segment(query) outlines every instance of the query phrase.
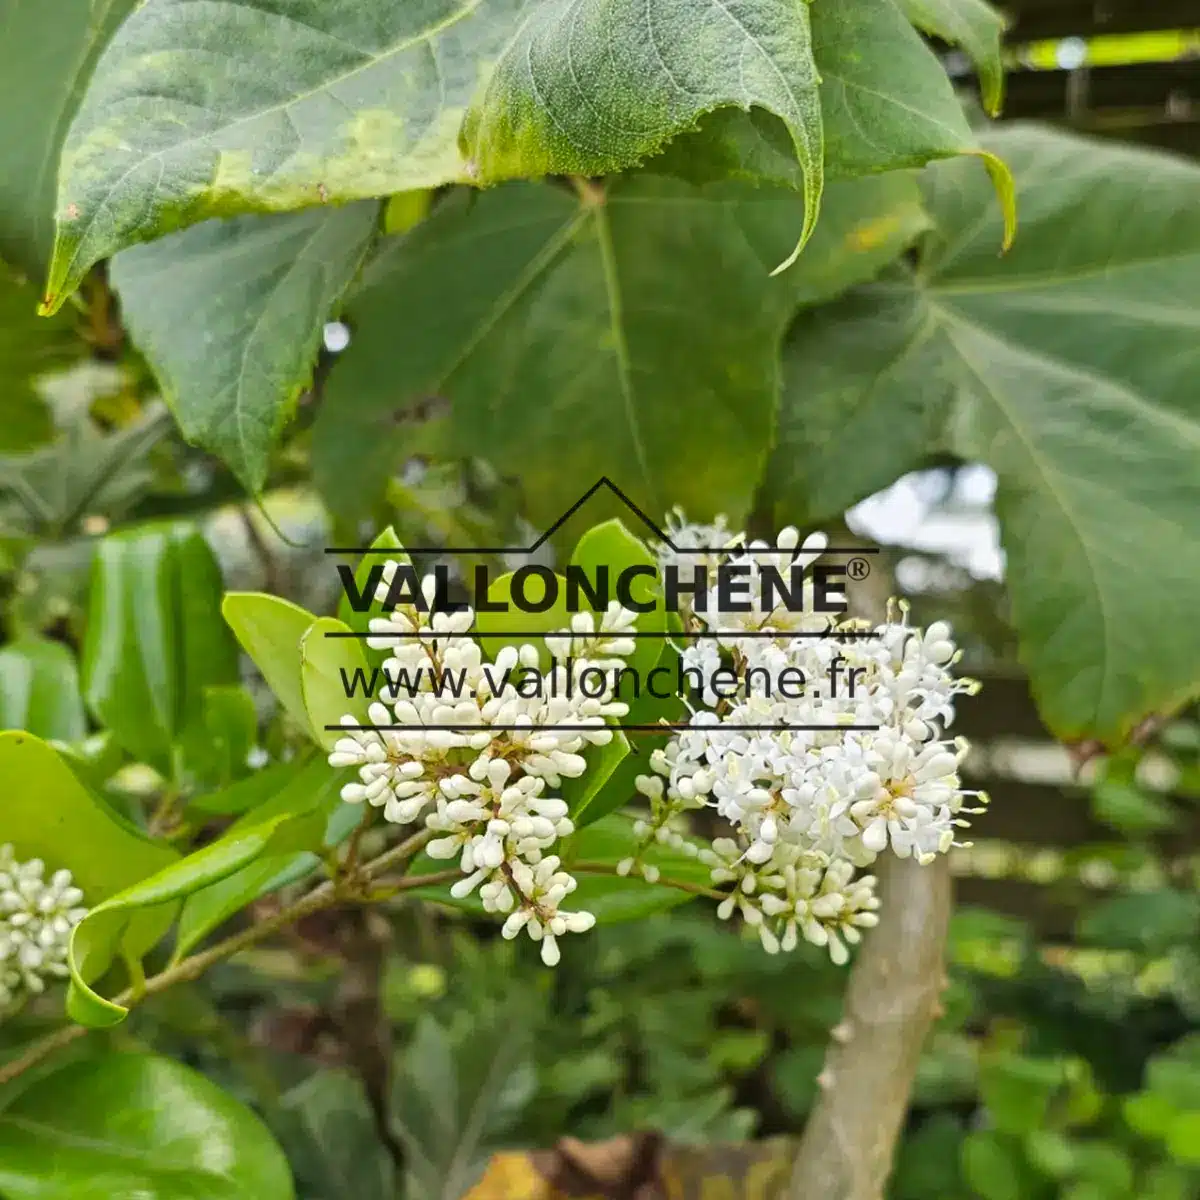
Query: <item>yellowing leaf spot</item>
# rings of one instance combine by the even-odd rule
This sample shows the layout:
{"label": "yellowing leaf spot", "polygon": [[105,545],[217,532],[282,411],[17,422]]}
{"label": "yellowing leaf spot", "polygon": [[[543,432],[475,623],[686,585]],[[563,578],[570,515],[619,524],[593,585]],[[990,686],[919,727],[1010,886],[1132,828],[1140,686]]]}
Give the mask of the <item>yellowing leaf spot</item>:
{"label": "yellowing leaf spot", "polygon": [[866,253],[882,245],[893,235],[900,225],[901,219],[896,215],[887,215],[863,222],[853,228],[847,235],[846,242],[849,249],[855,253]]}

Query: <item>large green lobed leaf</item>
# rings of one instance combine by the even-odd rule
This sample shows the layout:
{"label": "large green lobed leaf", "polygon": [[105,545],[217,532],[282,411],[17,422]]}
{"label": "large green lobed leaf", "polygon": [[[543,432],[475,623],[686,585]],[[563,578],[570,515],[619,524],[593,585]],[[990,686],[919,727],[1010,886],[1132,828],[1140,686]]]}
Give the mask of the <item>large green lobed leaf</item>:
{"label": "large green lobed leaf", "polygon": [[1023,233],[1005,260],[994,254],[1000,223],[985,182],[964,163],[945,164],[930,175],[925,196],[938,233],[924,244],[916,270],[901,270],[798,322],[785,354],[786,388],[773,476],[783,500],[804,520],[827,518],[940,450],[989,464],[999,476],[998,504],[1015,627],[1042,714],[1059,736],[1119,742],[1144,716],[1176,708],[1200,691],[1200,638],[1193,612],[1200,585],[1200,407],[1195,384],[1200,368],[1200,207],[1200,167],[1173,157],[1030,127],[1012,127],[989,136],[988,146],[1012,164],[1022,197]]}
{"label": "large green lobed leaf", "polygon": [[123,18],[134,6],[135,0],[29,0],[0,0],[0,160],[6,165],[0,176],[0,257],[39,283],[50,259],[54,232],[54,198],[58,157],[66,131],[102,47]]}
{"label": "large green lobed leaf", "polygon": [[435,0],[367,5],[299,0],[285,12],[262,0],[207,6],[183,0],[148,0],[129,17],[105,52],[64,146],[56,214],[58,231],[45,304],[52,310],[76,287],[91,264],[129,245],[213,216],[292,209],[473,180],[489,181],[554,173],[602,174],[636,165],[715,107],[762,107],[784,120],[803,170],[804,204],[792,236],[804,243],[817,217],[822,178],[821,120],[807,6],[795,0],[747,0],[735,7],[713,0],[653,0],[649,3],[545,0]]}
{"label": "large green lobed leaf", "polygon": [[797,305],[819,301],[871,276],[899,253],[926,224],[913,182],[901,174],[831,187],[826,215],[799,264],[783,276],[769,278],[770,268],[791,243],[800,200],[789,190],[726,184],[703,189],[649,174],[616,180],[604,190],[588,185],[578,197],[560,186],[524,184],[449,198],[427,221],[382,253],[347,309],[355,338],[331,374],[314,439],[314,472],[325,496],[339,513],[361,516],[402,461],[406,433],[393,417],[431,395],[452,400],[447,453],[485,457],[503,474],[520,479],[532,520],[550,523],[604,474],[652,513],[680,503],[697,516],[746,512],[771,439],[781,331]]}
{"label": "large green lobed leaf", "polygon": [[378,204],[367,202],[342,207],[208,222],[150,245],[130,247],[113,258],[111,276],[131,338],[149,360],[185,438],[218,455],[252,492],[265,484],[270,453],[311,373],[320,346],[323,326],[364,258],[377,224]]}

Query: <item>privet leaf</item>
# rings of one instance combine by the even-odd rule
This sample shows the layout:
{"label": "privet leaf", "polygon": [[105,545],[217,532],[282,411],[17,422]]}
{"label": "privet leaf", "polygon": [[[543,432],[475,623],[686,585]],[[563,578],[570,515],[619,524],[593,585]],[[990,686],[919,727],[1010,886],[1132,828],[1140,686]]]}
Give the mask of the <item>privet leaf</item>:
{"label": "privet leaf", "polygon": [[[129,1010],[99,995],[88,985],[106,968],[125,929],[145,911],[175,915],[180,902],[230,879],[267,857],[274,860],[273,874],[282,868],[281,856],[320,846],[328,817],[336,800],[332,768],[318,759],[299,776],[310,786],[289,787],[245,816],[218,839],[97,904],[72,931],[69,956],[71,979],[67,1003],[68,1013],[79,1023],[101,1028],[121,1022]],[[209,894],[189,918],[186,946],[191,947],[234,909],[227,908],[232,898],[267,881],[253,874],[241,876],[238,883]]]}
{"label": "privet leaf", "polygon": [[[39,738],[24,732],[0,733],[0,775],[7,789],[0,829],[1,842],[12,844],[18,860],[41,858],[50,870],[69,869],[88,906],[96,906],[116,893],[176,862],[179,856],[173,849],[150,839],[114,814],[113,810],[90,792],[59,754]],[[169,913],[145,913],[125,929],[122,947],[135,956],[143,953],[161,937],[169,923]]]}
{"label": "privet leaf", "polygon": [[87,706],[128,752],[169,776],[174,770],[173,749],[187,730],[203,724],[205,688],[236,682],[236,647],[216,613],[222,588],[220,572],[203,538],[183,525],[163,524],[136,528],[106,537],[96,549],[82,672]]}
{"label": "privet leaf", "polygon": [[288,779],[277,793],[234,822],[220,840],[237,839],[282,817],[260,855],[234,872],[188,895],[180,915],[174,955],[177,960],[187,955],[222,922],[264,893],[268,886],[299,854],[320,849],[325,842],[331,815],[338,805],[340,788],[353,777],[353,771],[335,771],[322,757],[315,757]]}
{"label": "privet leaf", "polygon": [[116,1196],[173,1197],[179,1200],[243,1200],[246,1196],[291,1200],[295,1195],[287,1161],[256,1114],[192,1069],[165,1057],[129,1054],[110,1054],[73,1063],[38,1080],[0,1113],[0,1192],[8,1196],[46,1200],[110,1200]]}
{"label": "privet leaf", "polygon": [[[340,724],[344,716],[352,716],[361,726],[370,723],[368,708],[373,697],[366,694],[365,687],[371,682],[371,673],[361,644],[357,639],[329,637],[328,634],[351,632],[346,624],[334,618],[325,617],[315,620],[300,641],[301,689],[309,724],[319,745],[329,751],[342,734],[325,727]],[[355,696],[348,696],[345,679],[353,682],[357,672],[361,672],[362,685],[355,689]]]}
{"label": "privet leaf", "polygon": [[471,175],[456,139],[469,100],[514,28],[523,0],[433,0],[380,6],[301,0],[284,10],[265,0],[206,6],[183,0],[148,0],[129,17],[103,55],[64,145],[56,213],[58,228],[46,304],[55,309],[77,285],[91,264],[131,244],[210,218],[253,211],[276,212],[464,181]]}
{"label": "privet leaf", "polygon": [[751,0],[732,6],[720,0],[549,0],[535,7],[503,54],[482,100],[471,110],[462,136],[483,180],[526,178],[549,174],[606,175],[640,163],[707,112],[721,107],[762,108],[777,115],[787,128],[802,174],[803,208],[795,257],[815,226],[823,189],[822,122],[807,5]]}
{"label": "privet leaf", "polygon": [[75,660],[69,648],[60,643],[37,637],[19,639],[0,650],[0,728],[27,730],[42,738],[69,741],[82,740],[87,730]]}
{"label": "privet leaf", "polygon": [[[393,554],[374,553],[364,554],[354,572],[355,589],[362,595],[373,568],[381,567],[390,560],[399,563],[410,562],[393,527],[389,525],[370,543],[372,550],[395,551]],[[351,604],[349,596],[344,587],[338,609],[338,618],[351,629],[361,633],[369,631],[370,620],[384,615],[382,602],[372,596],[369,610],[357,613]],[[370,652],[363,641],[364,652]]]}
{"label": "privet leaf", "polygon": [[133,246],[114,257],[110,277],[121,299],[123,319],[132,338],[153,366],[164,396],[187,439],[219,456],[252,492],[265,484],[271,450],[310,378],[326,320],[359,267],[378,223],[378,204],[367,201],[343,207],[209,222],[146,246]]}
{"label": "privet leaf", "polygon": [[53,239],[54,196],[57,162],[62,141],[101,48],[126,14],[134,7],[135,0],[62,0],[50,7],[38,0],[0,0],[0,28],[5,32],[0,45],[0,158],[6,165],[0,181],[0,256],[39,284],[50,258]]}
{"label": "privet leaf", "polygon": [[604,192],[588,186],[580,197],[548,185],[512,185],[482,194],[453,196],[407,236],[393,242],[370,269],[348,312],[356,336],[331,373],[314,437],[314,472],[330,504],[343,515],[362,515],[395,469],[409,435],[394,416],[432,395],[453,401],[447,434],[453,455],[478,455],[519,479],[533,521],[552,522],[603,473],[652,513],[678,502],[697,516],[745,513],[771,437],[780,331],[797,304],[818,302],[873,274],[900,251],[925,224],[911,179],[897,176],[845,183],[829,190],[827,213],[797,267],[772,281],[767,274],[793,238],[798,200],[790,191],[729,185],[698,189],[665,177],[619,179]]}
{"label": "privet leaf", "polygon": [[303,698],[300,648],[302,638],[317,618],[299,606],[281,598],[259,593],[231,593],[221,601],[221,613],[244,650],[254,662],[284,710],[305,729],[310,728]]}
{"label": "privet leaf", "polygon": [[994,255],[999,220],[986,185],[966,163],[943,164],[931,174],[926,197],[939,234],[926,242],[916,272],[901,271],[799,321],[785,353],[786,380],[774,474],[777,493],[802,521],[838,513],[939,449],[989,464],[999,475],[998,503],[1014,622],[1041,713],[1058,736],[1119,742],[1146,714],[1173,709],[1200,691],[1200,633],[1191,615],[1199,579],[1194,548],[1196,512],[1200,510],[1200,414],[1193,383],[1200,361],[1194,318],[1200,291],[1200,213],[1194,203],[1200,168],[1172,157],[1034,128],[1012,127],[989,137],[988,146],[1012,163],[1020,185],[1028,226],[1005,262]]}

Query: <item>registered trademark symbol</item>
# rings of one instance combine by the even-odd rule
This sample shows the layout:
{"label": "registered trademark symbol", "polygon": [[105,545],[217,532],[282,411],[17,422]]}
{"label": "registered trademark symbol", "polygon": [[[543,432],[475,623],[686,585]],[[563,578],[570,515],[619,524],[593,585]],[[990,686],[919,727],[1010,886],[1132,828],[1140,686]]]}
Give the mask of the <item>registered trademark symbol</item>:
{"label": "registered trademark symbol", "polygon": [[868,577],[870,573],[870,565],[866,559],[862,557],[853,557],[848,561],[847,566],[848,575],[852,580],[860,581]]}

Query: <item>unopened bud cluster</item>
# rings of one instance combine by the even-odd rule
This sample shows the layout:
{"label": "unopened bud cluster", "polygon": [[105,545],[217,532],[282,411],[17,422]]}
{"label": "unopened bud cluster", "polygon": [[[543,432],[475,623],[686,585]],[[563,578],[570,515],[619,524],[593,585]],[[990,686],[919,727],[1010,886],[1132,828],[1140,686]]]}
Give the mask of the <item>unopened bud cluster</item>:
{"label": "unopened bud cluster", "polygon": [[[708,679],[722,666],[734,669],[739,687],[700,697],[689,726],[649,759],[653,774],[639,777],[636,785],[651,804],[645,844],[689,811],[709,806],[728,822],[732,833],[701,853],[718,885],[734,885],[719,911],[722,916],[742,915],[771,953],[794,948],[800,938],[828,948],[835,962],[844,962],[861,929],[878,923],[874,876],[857,874],[885,850],[926,864],[950,849],[967,812],[966,797],[987,798],[963,788],[958,771],[967,743],[942,739],[958,694],[977,691],[976,682],[954,677],[951,669],[960,657],[943,622],[922,631],[908,625],[906,605],[890,605],[887,620],[878,626],[790,609],[723,612],[715,589],[703,609],[683,612],[688,631],[704,635],[687,640],[682,659]],[[731,545],[724,561],[745,569],[751,595],[763,594],[754,577],[766,566],[782,572],[815,559],[826,545],[819,534],[801,545],[795,528],[782,531],[775,546],[731,535],[723,522],[713,526],[689,525],[678,518],[670,524],[674,547]],[[785,672],[811,683],[800,696],[780,684]],[[668,546],[659,553],[663,566],[692,557]]]}
{"label": "unopened bud cluster", "polygon": [[71,873],[61,869],[46,880],[44,862],[38,858],[19,862],[11,845],[1,845],[0,850],[0,1013],[43,991],[47,983],[68,976],[67,957],[71,931],[86,915],[82,891],[73,885]]}
{"label": "unopened bud cluster", "polygon": [[[360,781],[346,786],[342,798],[379,807],[388,821],[407,825],[420,822],[437,835],[426,850],[435,859],[457,859],[465,876],[451,888],[458,899],[477,891],[486,910],[504,916],[503,936],[513,938],[523,931],[541,945],[541,958],[550,966],[559,960],[558,936],[591,928],[595,916],[563,907],[578,884],[551,849],[575,830],[559,790],[564,780],[582,776],[588,765],[583,753],[614,738],[606,718],[624,716],[629,706],[613,699],[612,674],[634,650],[634,614],[614,602],[598,619],[587,613],[575,614],[569,630],[545,639],[555,663],[538,689],[518,689],[521,673],[542,670],[534,645],[505,646],[489,664],[472,632],[474,611],[431,612],[437,591],[433,576],[422,581],[426,607],[400,604],[386,617],[372,619],[367,644],[390,655],[383,665],[384,678],[418,680],[418,687],[386,693],[369,708],[373,729],[360,729],[352,716],[342,719],[348,729],[329,756],[332,766],[357,766]],[[398,565],[387,563],[376,597],[385,599]],[[457,680],[457,698],[448,699],[437,683],[448,673]],[[597,670],[609,681],[603,690],[593,686]],[[586,672],[592,682],[586,690],[579,683]]]}

